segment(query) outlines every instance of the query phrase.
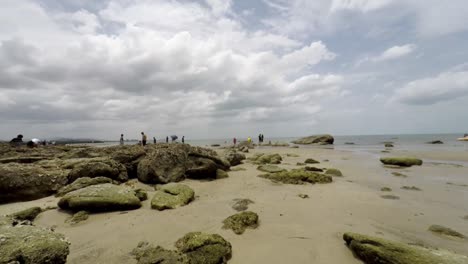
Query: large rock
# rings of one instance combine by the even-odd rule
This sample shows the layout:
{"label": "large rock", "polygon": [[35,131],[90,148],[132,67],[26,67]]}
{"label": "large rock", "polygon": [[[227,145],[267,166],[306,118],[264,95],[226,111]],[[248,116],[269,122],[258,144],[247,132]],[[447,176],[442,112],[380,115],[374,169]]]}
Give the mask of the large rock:
{"label": "large rock", "polygon": [[134,255],[138,262],[137,264],[190,264],[189,260],[185,254],[175,251],[171,250],[167,250],[159,246],[154,247],[147,242],[140,242],[137,247],[132,251],[132,255]]}
{"label": "large rock", "polygon": [[66,194],[58,201],[58,206],[63,209],[75,211],[112,211],[138,209],[141,205],[140,199],[135,195],[135,191],[127,187],[119,186],[107,183],[108,184],[93,185]]}
{"label": "large rock", "polygon": [[45,168],[36,163],[30,164],[8,163],[6,164],[0,164],[0,203],[12,202],[15,201],[25,201],[32,200],[52,195],[59,189],[68,183],[68,179],[67,177],[68,171],[62,169],[58,167]]}
{"label": "large rock", "polygon": [[231,150],[227,152],[226,152],[225,156],[226,160],[230,163],[230,166],[235,166],[243,163],[241,162],[246,159],[246,156],[244,154],[236,152],[235,150]]}
{"label": "large rock", "polygon": [[70,182],[72,182],[79,178],[86,177],[93,178],[103,176],[101,177],[105,177],[122,182],[127,181],[128,177],[127,170],[123,164],[119,163],[114,160],[107,158],[94,158],[90,159],[81,159],[72,165],[73,167],[68,176]]}
{"label": "large rock", "polygon": [[66,241],[64,236],[42,228],[28,225],[18,225],[14,226],[6,224],[0,226],[0,263],[11,264],[65,264],[69,253],[69,243]]}
{"label": "large rock", "polygon": [[211,159],[203,158],[198,158],[192,157],[188,162],[188,168],[186,172],[186,176],[189,178],[196,179],[215,179],[216,177],[216,172],[218,168],[217,164],[212,160]]}
{"label": "large rock", "polygon": [[269,179],[275,182],[280,182],[289,184],[322,183],[330,183],[333,181],[330,175],[319,174],[319,173],[307,171],[303,169],[293,169],[293,170],[267,174],[259,175],[259,177]]}
{"label": "large rock", "polygon": [[223,228],[233,230],[235,234],[243,234],[246,229],[250,228],[254,229],[258,227],[258,215],[254,212],[249,211],[245,211],[231,216],[227,218],[223,221]]}
{"label": "large rock", "polygon": [[380,160],[383,164],[388,165],[400,166],[405,167],[410,167],[415,165],[420,166],[423,164],[423,161],[420,159],[409,157],[388,157],[384,158],[381,158]]}
{"label": "large rock", "polygon": [[84,188],[93,185],[95,185],[107,183],[113,183],[112,179],[105,177],[98,177],[94,178],[84,177],[83,178],[79,178],[70,184],[63,187],[57,192],[56,196],[62,196],[70,192]]}
{"label": "large rock", "polygon": [[333,136],[326,134],[324,135],[317,135],[301,138],[297,140],[292,141],[292,143],[297,144],[301,144],[305,145],[312,144],[316,144],[325,145],[332,144],[334,143],[334,139]]}
{"label": "large rock", "polygon": [[468,257],[455,254],[447,251],[441,250],[429,249],[417,246],[394,242],[379,238],[352,233],[345,233],[343,238],[348,246],[356,256],[367,264],[449,264],[468,264]]}
{"label": "large rock", "polygon": [[169,209],[174,209],[178,207],[183,206],[191,202],[194,198],[195,193],[191,188],[185,185],[181,184],[176,184],[172,183],[174,184],[169,184],[158,188],[152,199],[151,204],[152,209],[162,210]]}
{"label": "large rock", "polygon": [[126,167],[127,173],[129,178],[137,178],[138,163],[145,157],[146,153],[145,149],[138,145],[129,145],[127,146],[118,146],[107,148],[106,151],[110,152],[109,154],[112,159],[122,164]]}
{"label": "large rock", "polygon": [[231,244],[219,235],[215,234],[209,234],[198,232],[193,232],[187,234],[176,242],[175,246],[177,247],[179,251],[186,254],[189,259],[190,264],[226,264],[231,257],[232,253],[232,249]]}

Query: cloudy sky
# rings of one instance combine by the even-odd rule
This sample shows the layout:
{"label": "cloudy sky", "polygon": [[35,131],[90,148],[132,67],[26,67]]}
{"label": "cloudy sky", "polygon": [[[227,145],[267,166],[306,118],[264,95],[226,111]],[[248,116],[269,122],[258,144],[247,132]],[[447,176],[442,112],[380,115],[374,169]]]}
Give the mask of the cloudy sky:
{"label": "cloudy sky", "polygon": [[184,135],[188,138],[214,138],[254,136],[261,132],[268,136],[298,136],[325,132],[337,135],[403,133],[468,132],[468,1],[462,0],[134,0],[1,0],[0,14],[0,138],[8,139],[21,132],[28,138],[60,136],[117,139],[121,132],[135,139],[140,131],[162,138],[169,134]]}

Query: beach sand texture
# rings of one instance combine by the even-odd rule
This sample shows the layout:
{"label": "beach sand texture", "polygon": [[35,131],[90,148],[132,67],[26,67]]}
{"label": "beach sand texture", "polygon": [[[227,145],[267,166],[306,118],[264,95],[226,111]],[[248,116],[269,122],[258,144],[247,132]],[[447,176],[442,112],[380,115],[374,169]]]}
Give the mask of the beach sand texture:
{"label": "beach sand texture", "polygon": [[[68,263],[74,264],[95,263],[109,263],[118,264],[137,263],[130,253],[141,240],[170,249],[174,249],[174,242],[188,232],[197,231],[220,234],[232,244],[233,255],[229,263],[235,264],[256,263],[331,263],[361,263],[345,245],[342,236],[344,232],[355,232],[405,242],[415,243],[449,250],[468,256],[468,241],[438,236],[428,231],[429,226],[435,224],[447,226],[468,236],[468,221],[462,218],[468,214],[468,156],[466,152],[453,152],[447,151],[426,153],[422,151],[415,153],[394,151],[381,155],[414,155],[424,160],[423,167],[393,168],[383,166],[379,161],[381,153],[347,151],[322,148],[259,147],[250,151],[246,157],[259,153],[279,153],[284,159],[279,166],[286,169],[299,168],[296,164],[310,157],[319,161],[318,168],[337,168],[343,172],[344,177],[334,177],[332,184],[319,184],[293,185],[276,183],[256,176],[263,173],[256,169],[257,166],[246,161],[240,166],[246,170],[229,172],[229,178],[212,181],[186,180],[182,182],[195,190],[196,199],[186,206],[171,210],[159,211],[150,209],[150,201],[154,191],[153,187],[132,180],[133,184],[147,190],[150,198],[140,209],[132,211],[91,214],[87,221],[73,226],[65,222],[71,214],[60,210],[50,210],[40,214],[35,221],[36,225],[55,228],[56,232],[64,234],[71,243]],[[222,220],[238,212],[231,208],[236,198],[247,198],[253,201],[248,210],[258,213],[260,223],[258,229],[247,229],[243,235],[236,235],[230,230],[222,229]],[[56,206],[58,199],[53,196],[33,201],[0,205],[0,215],[11,213],[34,206]],[[398,200],[383,199],[381,195],[390,194],[398,196]],[[401,186],[417,186],[421,191],[403,190]],[[408,177],[395,177],[391,172],[400,172]],[[392,192],[380,192],[381,187],[390,187]],[[308,194],[308,199],[299,198],[298,194]]]}

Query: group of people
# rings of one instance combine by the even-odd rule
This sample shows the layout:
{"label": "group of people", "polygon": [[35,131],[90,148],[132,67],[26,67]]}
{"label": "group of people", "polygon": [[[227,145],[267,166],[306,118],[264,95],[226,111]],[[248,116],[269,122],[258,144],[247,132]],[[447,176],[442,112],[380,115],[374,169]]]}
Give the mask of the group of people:
{"label": "group of people", "polygon": [[[144,146],[147,145],[147,135],[143,132],[141,132],[141,139],[139,143],[139,145],[140,145]],[[120,145],[124,145],[124,134],[121,134],[120,141]],[[171,136],[172,142],[176,141],[178,137],[176,136]],[[157,141],[156,137],[153,137],[153,143],[156,144],[157,142]],[[182,136],[182,140],[181,138],[182,143],[185,143],[185,136]],[[169,138],[170,137],[166,136],[166,143],[169,143]]]}
{"label": "group of people", "polygon": [[[264,141],[264,136],[263,134],[259,134],[258,139],[259,139],[259,143],[263,143]],[[252,138],[250,136],[247,139],[247,141],[250,145],[252,142]],[[237,138],[234,137],[233,140],[233,144],[236,145],[237,143]]]}
{"label": "group of people", "polygon": [[263,143],[264,141],[264,135],[262,134],[260,134],[258,135],[259,143]]}
{"label": "group of people", "polygon": [[[26,146],[31,148],[40,146],[41,145],[45,146],[46,144],[47,146],[47,142],[46,140],[42,141],[36,138],[34,138],[26,142]],[[10,141],[10,143],[13,146],[21,146],[25,144],[23,140],[24,136],[21,134],[18,135]]]}

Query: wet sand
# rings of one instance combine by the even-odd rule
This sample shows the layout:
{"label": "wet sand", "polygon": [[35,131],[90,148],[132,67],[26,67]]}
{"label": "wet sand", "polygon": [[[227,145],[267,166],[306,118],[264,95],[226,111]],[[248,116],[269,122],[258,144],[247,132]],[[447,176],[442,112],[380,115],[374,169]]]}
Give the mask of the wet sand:
{"label": "wet sand", "polygon": [[[41,213],[35,221],[36,225],[54,227],[56,231],[65,235],[71,243],[68,263],[111,263],[116,264],[137,263],[129,253],[142,240],[171,249],[175,241],[188,232],[197,231],[220,234],[233,245],[233,257],[229,263],[237,264],[246,263],[360,263],[346,247],[341,237],[344,232],[358,232],[400,241],[415,243],[451,250],[468,256],[468,241],[451,239],[437,236],[426,230],[431,224],[445,225],[468,236],[468,221],[462,218],[468,214],[468,186],[468,166],[463,162],[468,161],[467,152],[453,153],[449,152],[433,153],[398,153],[398,149],[389,153],[368,153],[316,148],[261,147],[251,151],[248,156],[257,153],[280,153],[283,157],[283,162],[280,166],[288,169],[297,168],[296,163],[302,162],[307,158],[313,158],[322,162],[315,167],[340,169],[345,177],[334,177],[334,183],[319,185],[290,185],[273,183],[269,180],[257,177],[260,173],[254,164],[246,163],[238,166],[247,170],[229,172],[230,178],[207,182],[190,180],[183,181],[196,191],[196,200],[184,207],[160,212],[150,208],[149,199],[141,209],[131,211],[94,214],[86,221],[72,227],[64,221],[70,216],[67,212],[52,210]],[[222,230],[222,220],[237,212],[231,208],[235,198],[248,198],[255,202],[248,209],[259,214],[260,226],[255,230],[247,229],[243,235],[236,235],[230,230]],[[378,160],[381,155],[401,154],[406,156],[411,154],[429,160],[423,166],[400,169],[384,167]],[[29,202],[0,205],[0,214],[7,214],[33,206],[56,206],[57,198],[49,197]],[[380,198],[385,194],[400,196],[399,201]],[[423,191],[402,190],[401,186],[416,186]],[[393,177],[392,172],[404,173],[407,177]],[[381,192],[380,187],[391,187],[393,192]],[[150,191],[152,186],[132,182]],[[310,199],[303,199],[296,196],[301,193],[309,195]],[[287,157],[286,153],[294,153],[300,157]],[[150,200],[154,192],[149,192]]]}

